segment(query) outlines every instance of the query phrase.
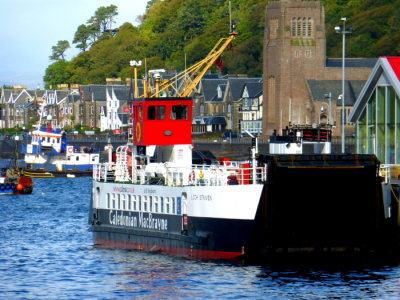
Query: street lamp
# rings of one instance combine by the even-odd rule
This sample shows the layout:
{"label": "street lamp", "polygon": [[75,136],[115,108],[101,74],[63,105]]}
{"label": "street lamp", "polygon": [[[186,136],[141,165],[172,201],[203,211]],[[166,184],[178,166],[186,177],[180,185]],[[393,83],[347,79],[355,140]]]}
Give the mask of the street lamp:
{"label": "street lamp", "polygon": [[342,96],[342,148],[342,153],[345,153],[345,46],[346,48],[345,40],[346,34],[349,34],[353,31],[350,27],[347,31],[346,28],[346,22],[347,18],[342,16],[341,21],[343,21],[343,25],[341,26],[335,26],[335,30],[337,34],[338,33],[342,34]]}

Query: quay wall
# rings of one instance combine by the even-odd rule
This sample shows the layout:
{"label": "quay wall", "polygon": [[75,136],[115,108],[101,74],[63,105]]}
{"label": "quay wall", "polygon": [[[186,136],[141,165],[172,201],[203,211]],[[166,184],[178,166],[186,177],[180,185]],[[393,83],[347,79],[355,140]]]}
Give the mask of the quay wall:
{"label": "quay wall", "polygon": [[[250,155],[251,140],[245,139],[234,139],[230,140],[194,140],[193,143],[195,150],[212,152],[217,158],[226,157],[239,160],[248,159]],[[24,155],[20,153],[22,144],[29,143],[29,140],[16,141],[11,139],[6,139],[2,138],[0,141],[0,158],[7,159],[14,158],[17,152],[16,150],[18,147],[18,158],[22,159]],[[70,143],[76,146],[98,147],[99,149],[103,151],[108,142],[107,141],[94,138],[85,138],[81,139],[69,140]],[[259,153],[265,154],[269,153],[269,144],[266,142],[259,142]],[[123,139],[114,139],[110,141],[114,148],[114,149],[121,145],[125,144],[127,141]],[[340,153],[341,149],[340,143],[332,143],[332,153]],[[355,153],[355,144],[347,144],[346,149],[347,153]],[[104,152],[102,159],[106,159],[106,155]]]}

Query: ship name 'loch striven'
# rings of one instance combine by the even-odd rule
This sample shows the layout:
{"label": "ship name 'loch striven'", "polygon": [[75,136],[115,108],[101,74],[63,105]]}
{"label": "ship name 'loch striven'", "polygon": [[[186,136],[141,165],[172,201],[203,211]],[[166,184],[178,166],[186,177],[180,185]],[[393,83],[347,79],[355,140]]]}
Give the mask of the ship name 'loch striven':
{"label": "ship name 'loch striven'", "polygon": [[140,212],[138,216],[134,216],[129,213],[129,215],[125,215],[121,212],[111,210],[109,214],[109,221],[111,225],[124,226],[136,227],[141,228],[159,230],[168,230],[168,223],[167,219],[153,218],[152,213],[145,214]]}
{"label": "ship name 'loch striven'", "polygon": [[212,201],[213,199],[212,200],[212,195],[206,195],[202,194],[198,195],[197,194],[193,194],[191,198],[191,200],[192,200],[196,201],[194,200],[207,201]]}

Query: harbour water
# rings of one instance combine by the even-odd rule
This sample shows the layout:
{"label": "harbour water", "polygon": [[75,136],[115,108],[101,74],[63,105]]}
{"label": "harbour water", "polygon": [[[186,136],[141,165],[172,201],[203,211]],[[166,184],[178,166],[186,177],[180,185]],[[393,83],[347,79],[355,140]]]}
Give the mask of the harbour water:
{"label": "harbour water", "polygon": [[203,299],[327,299],[398,299],[400,295],[400,263],[351,263],[347,262],[333,263],[328,262],[310,263],[254,263],[250,264],[224,261],[202,261],[168,256],[156,253],[97,248],[93,244],[87,223],[87,218],[91,186],[90,178],[34,178],[35,186],[33,195],[15,196],[1,196],[0,204],[0,299]]}

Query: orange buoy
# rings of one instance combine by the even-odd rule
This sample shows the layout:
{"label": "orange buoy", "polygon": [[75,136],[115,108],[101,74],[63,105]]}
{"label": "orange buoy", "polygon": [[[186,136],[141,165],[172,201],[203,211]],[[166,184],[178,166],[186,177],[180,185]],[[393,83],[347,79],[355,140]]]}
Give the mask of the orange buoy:
{"label": "orange buoy", "polygon": [[22,189],[24,188],[22,184],[19,183],[16,188],[17,188],[18,191],[24,190]]}

